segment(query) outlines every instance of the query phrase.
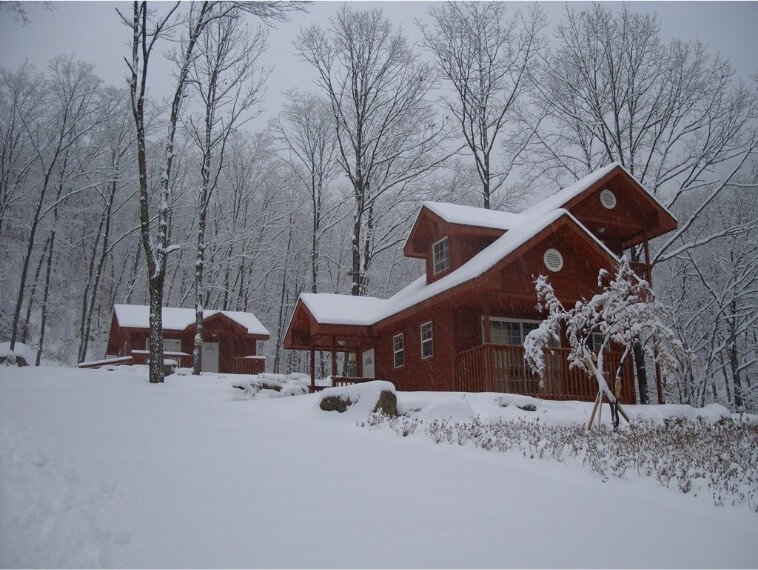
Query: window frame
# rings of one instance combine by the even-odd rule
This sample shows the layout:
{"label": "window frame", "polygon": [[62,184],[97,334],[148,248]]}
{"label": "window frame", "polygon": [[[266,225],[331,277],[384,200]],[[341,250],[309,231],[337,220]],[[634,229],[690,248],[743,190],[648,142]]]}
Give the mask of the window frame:
{"label": "window frame", "polygon": [[[602,345],[604,338],[604,334],[597,332],[591,332],[586,338],[588,348],[594,352],[599,352],[599,349]],[[610,344],[606,345],[604,350],[607,351],[609,350]],[[599,344],[601,346],[596,346]]]}
{"label": "window frame", "polygon": [[[449,236],[445,236],[432,244],[432,264],[433,274],[436,275],[445,271],[451,267],[450,244],[449,240]],[[438,245],[443,243],[447,244],[445,245],[444,251],[446,254],[445,258],[446,264],[445,266],[438,269],[437,261],[437,257],[435,249]]]}
{"label": "window frame", "polygon": [[[498,345],[499,346],[519,346],[523,347],[526,336],[524,333],[524,329],[523,324],[533,324],[538,326],[543,322],[539,320],[524,318],[503,317],[495,316],[489,316],[490,323],[494,321],[504,323],[516,323],[520,325],[521,344],[516,345],[512,344]],[[485,334],[484,328],[485,324],[484,315],[481,319],[482,329],[482,344],[484,344]],[[552,344],[548,345],[552,348],[559,348],[561,347],[560,343],[554,345]],[[496,344],[492,342],[492,335],[490,330],[490,344]]]}
{"label": "window frame", "polygon": [[[403,332],[393,335],[392,339],[393,359],[393,368],[397,369],[401,368],[405,365],[404,342],[404,334]],[[400,355],[402,360],[400,364],[398,364],[398,354]],[[397,348],[397,342],[398,338],[400,341],[400,348]]]}
{"label": "window frame", "polygon": [[[177,353],[182,352],[181,339],[169,338],[163,338],[164,349],[164,353],[166,352]],[[166,346],[167,341],[174,343],[178,343],[178,350],[168,350]],[[145,350],[149,351],[150,349],[149,343],[151,338],[147,335],[145,343]]]}
{"label": "window frame", "polygon": [[[433,322],[431,320],[420,324],[419,330],[420,332],[420,354],[422,360],[430,358],[434,355],[433,340]],[[424,335],[424,327],[428,325],[429,336],[425,340]],[[429,347],[429,354],[424,355],[424,348],[426,342]]]}

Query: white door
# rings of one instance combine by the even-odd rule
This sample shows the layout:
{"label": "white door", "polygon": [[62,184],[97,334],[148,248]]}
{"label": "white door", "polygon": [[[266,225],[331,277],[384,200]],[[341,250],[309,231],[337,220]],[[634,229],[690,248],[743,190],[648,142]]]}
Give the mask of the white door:
{"label": "white door", "polygon": [[201,370],[207,372],[219,372],[219,342],[203,342],[202,349],[202,363]]}
{"label": "white door", "polygon": [[375,365],[374,348],[367,350],[362,353],[362,376],[366,378],[375,378]]}

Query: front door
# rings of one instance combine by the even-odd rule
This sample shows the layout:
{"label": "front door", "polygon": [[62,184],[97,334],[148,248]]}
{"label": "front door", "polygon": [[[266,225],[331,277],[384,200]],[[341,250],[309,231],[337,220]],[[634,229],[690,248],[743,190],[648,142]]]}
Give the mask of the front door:
{"label": "front door", "polygon": [[373,379],[375,376],[375,363],[374,348],[367,350],[362,353],[362,373],[363,377]]}
{"label": "front door", "polygon": [[202,363],[201,370],[207,372],[219,372],[219,342],[203,342],[202,349]]}

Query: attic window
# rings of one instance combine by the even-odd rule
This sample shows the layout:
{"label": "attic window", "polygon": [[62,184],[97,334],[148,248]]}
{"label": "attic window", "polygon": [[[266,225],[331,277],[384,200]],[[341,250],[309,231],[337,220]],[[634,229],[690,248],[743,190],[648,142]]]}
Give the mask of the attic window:
{"label": "attic window", "polygon": [[616,207],[617,201],[615,195],[611,190],[606,188],[601,191],[599,196],[601,204],[608,209],[612,209]]}
{"label": "attic window", "polygon": [[434,243],[432,247],[433,259],[433,265],[434,275],[446,269],[450,266],[449,243],[448,237],[445,237]]}
{"label": "attic window", "polygon": [[545,251],[543,258],[545,265],[550,271],[556,272],[561,270],[563,266],[563,258],[560,252],[557,249],[551,248]]}

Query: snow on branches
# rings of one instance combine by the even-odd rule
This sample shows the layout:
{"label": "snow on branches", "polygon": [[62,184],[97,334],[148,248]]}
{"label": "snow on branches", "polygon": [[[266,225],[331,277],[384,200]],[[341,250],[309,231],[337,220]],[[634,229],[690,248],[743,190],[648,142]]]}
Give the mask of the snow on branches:
{"label": "snow on branches", "polygon": [[[656,349],[656,361],[664,372],[671,372],[677,367],[677,356],[683,356],[684,350],[667,323],[670,319],[670,309],[657,301],[648,283],[637,276],[630,270],[629,261],[625,256],[614,276],[603,268],[598,275],[598,285],[602,290],[590,299],[577,301],[573,308],[566,309],[557,297],[547,277],[541,275],[535,281],[538,300],[538,310],[548,312],[547,318],[525,338],[525,359],[533,371],[542,375],[545,369],[543,349],[547,348],[551,340],[560,339],[563,332],[571,350],[568,359],[570,367],[578,367],[596,380],[599,389],[610,402],[615,404],[620,390],[621,371],[627,358],[631,353],[633,340],[638,339],[644,344],[652,342]],[[617,370],[613,371],[615,388],[612,392],[605,377],[604,351],[613,348],[623,351]]]}

